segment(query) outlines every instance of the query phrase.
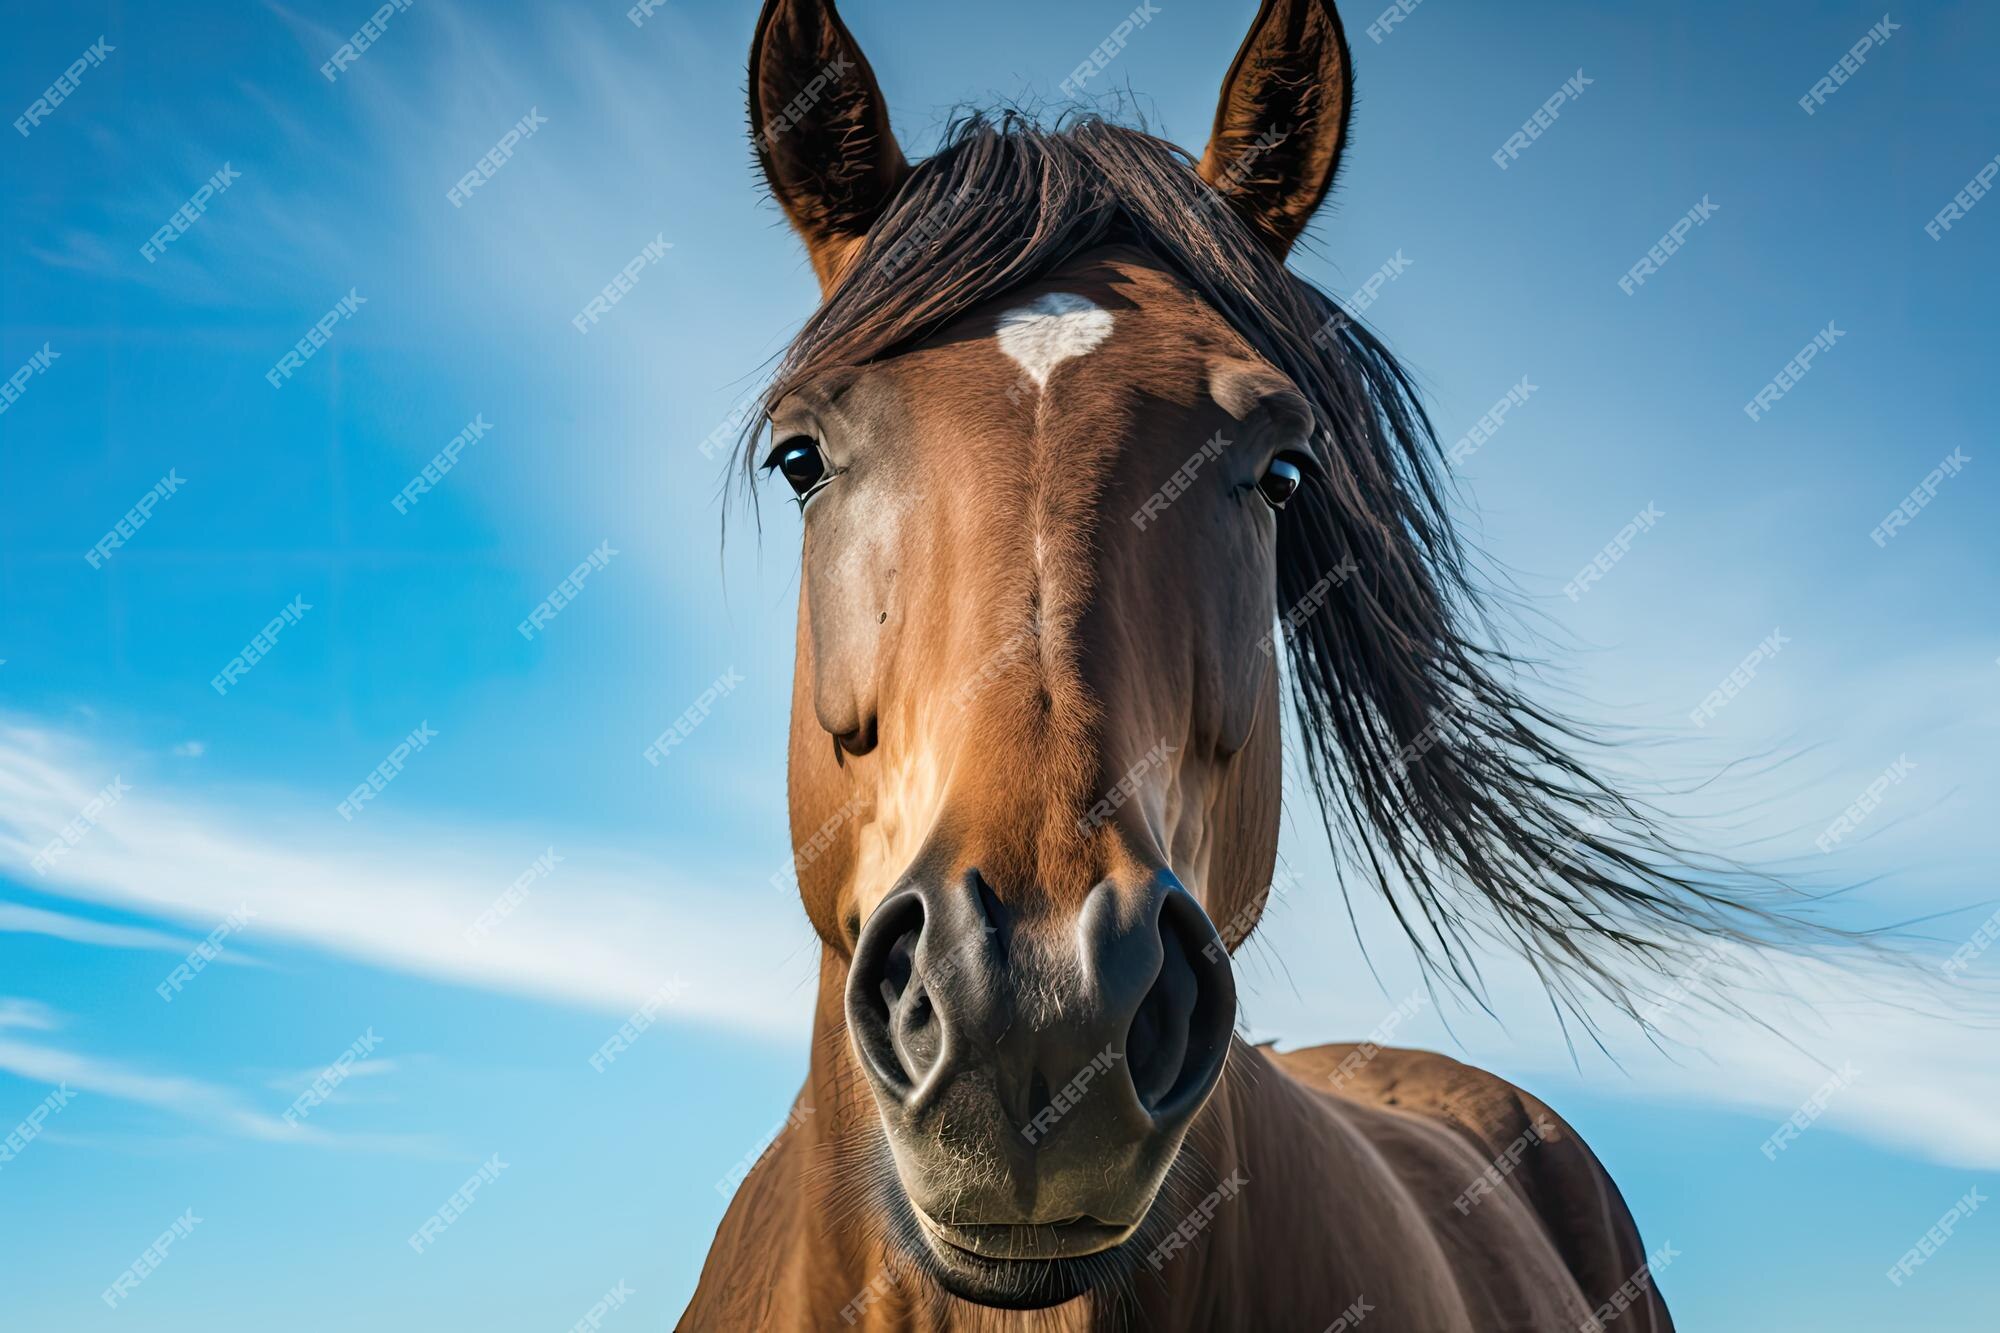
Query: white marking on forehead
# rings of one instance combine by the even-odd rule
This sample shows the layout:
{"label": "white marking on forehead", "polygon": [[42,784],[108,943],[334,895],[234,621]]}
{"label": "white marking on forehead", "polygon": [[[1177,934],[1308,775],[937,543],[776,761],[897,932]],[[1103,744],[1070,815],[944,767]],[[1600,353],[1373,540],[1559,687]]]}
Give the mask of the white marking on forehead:
{"label": "white marking on forehead", "polygon": [[998,321],[997,338],[1001,350],[1018,363],[1039,388],[1045,388],[1050,375],[1061,362],[1090,353],[1112,334],[1114,316],[1080,295],[1053,291],[1003,314]]}

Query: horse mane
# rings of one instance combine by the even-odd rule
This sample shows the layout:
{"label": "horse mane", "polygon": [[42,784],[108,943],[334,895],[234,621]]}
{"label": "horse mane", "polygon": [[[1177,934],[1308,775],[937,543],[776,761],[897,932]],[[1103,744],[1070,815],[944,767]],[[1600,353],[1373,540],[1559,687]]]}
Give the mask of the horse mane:
{"label": "horse mane", "polygon": [[1022,112],[965,115],[947,127],[939,150],[914,168],[839,284],[786,351],[742,442],[739,481],[753,478],[764,415],[788,394],[827,371],[860,365],[915,345],[983,302],[1042,277],[1084,250],[1111,243],[1134,245],[1181,278],[1314,404],[1319,428],[1313,447],[1322,470],[1280,516],[1277,591],[1304,764],[1347,892],[1355,874],[1384,895],[1429,977],[1482,997],[1475,936],[1521,952],[1564,1011],[1593,1026],[1585,1007],[1593,993],[1637,1018],[1658,979],[1697,975],[1720,962],[1717,944],[1785,945],[1838,934],[1789,910],[1801,896],[1770,877],[1679,848],[1664,815],[1579,756],[1606,744],[1595,731],[1528,697],[1532,662],[1498,644],[1494,594],[1452,524],[1438,444],[1410,377],[1378,339],[1333,298],[1287,268],[1169,142],[1094,116],[1072,116],[1047,129]]}

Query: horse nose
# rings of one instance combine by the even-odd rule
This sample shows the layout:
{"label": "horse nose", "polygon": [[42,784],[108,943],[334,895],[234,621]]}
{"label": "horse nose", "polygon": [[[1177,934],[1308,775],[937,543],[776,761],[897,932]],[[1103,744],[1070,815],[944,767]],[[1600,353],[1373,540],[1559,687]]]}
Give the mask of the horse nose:
{"label": "horse nose", "polygon": [[910,1119],[952,1096],[954,1084],[975,1083],[1019,1129],[1023,1148],[1055,1138],[1071,1104],[1098,1103],[1087,1120],[1131,1138],[1182,1130],[1220,1078],[1234,1022],[1235,998],[1228,956],[1200,905],[1168,874],[1136,892],[1100,882],[1072,920],[1028,930],[974,870],[955,883],[906,887],[878,906],[858,938],[846,998],[851,1034],[877,1096]]}

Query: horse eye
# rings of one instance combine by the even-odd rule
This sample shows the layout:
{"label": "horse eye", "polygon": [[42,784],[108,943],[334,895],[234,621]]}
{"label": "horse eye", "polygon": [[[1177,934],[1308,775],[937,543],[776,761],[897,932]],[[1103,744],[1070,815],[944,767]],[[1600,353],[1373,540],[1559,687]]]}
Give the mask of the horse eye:
{"label": "horse eye", "polygon": [[807,437],[797,437],[782,443],[774,450],[768,466],[779,471],[798,497],[803,499],[827,477],[828,469],[817,442]]}
{"label": "horse eye", "polygon": [[1298,464],[1287,457],[1281,456],[1272,461],[1264,474],[1257,483],[1259,491],[1274,509],[1282,510],[1299,489],[1303,479],[1303,473]]}

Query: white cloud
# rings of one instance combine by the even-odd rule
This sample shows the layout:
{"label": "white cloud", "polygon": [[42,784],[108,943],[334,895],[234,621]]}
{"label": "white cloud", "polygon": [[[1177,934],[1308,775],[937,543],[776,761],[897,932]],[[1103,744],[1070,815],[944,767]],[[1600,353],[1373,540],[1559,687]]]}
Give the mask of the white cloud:
{"label": "white cloud", "polygon": [[327,1136],[243,1105],[232,1092],[211,1083],[185,1077],[145,1073],[120,1064],[61,1049],[0,1039],[0,1071],[28,1080],[148,1106],[252,1138],[303,1143],[327,1143]]}
{"label": "white cloud", "polygon": [[[247,1103],[239,1094],[219,1084],[184,1076],[151,1072],[124,1063],[45,1044],[31,1044],[0,1035],[0,1073],[90,1097],[102,1097],[163,1111],[211,1131],[267,1142],[315,1147],[429,1153],[438,1149],[429,1138],[401,1135],[333,1134],[268,1113]],[[52,1033],[62,1026],[61,1015],[38,1001],[0,996],[0,1034],[12,1027]]]}
{"label": "white cloud", "polygon": [[[325,1146],[337,1142],[332,1137],[246,1106],[234,1093],[218,1085],[186,1077],[150,1073],[85,1054],[0,1036],[0,1073],[78,1093],[107,1097],[165,1111],[242,1137]],[[0,1034],[13,1027],[51,1034],[61,1027],[61,1015],[38,1001],[0,996]],[[339,1140],[351,1147],[366,1142],[389,1147],[400,1140]]]}
{"label": "white cloud", "polygon": [[[815,954],[797,904],[760,880],[755,901],[704,891],[664,866],[557,841],[558,864],[530,884],[527,899],[483,933],[467,932],[548,846],[499,831],[439,824],[398,825],[389,811],[371,812],[365,824],[342,825],[325,806],[238,810],[205,803],[147,779],[141,757],[103,757],[64,733],[31,726],[0,726],[0,871],[43,890],[176,921],[202,934],[243,906],[252,916],[229,946],[296,942],[419,976],[579,1004],[622,1019],[676,978],[686,983],[666,1019],[707,1023],[766,1036],[804,1040]],[[32,859],[116,771],[133,789],[41,877],[31,870]]]}
{"label": "white cloud", "polygon": [[[2000,1049],[1992,1024],[1992,992],[1967,988],[1964,1007],[1953,1011],[1942,987],[1927,989],[1908,973],[1879,962],[1854,962],[1842,967],[1824,959],[1796,958],[1764,961],[1770,991],[1757,999],[1758,1024],[1689,1011],[1664,1025],[1681,1047],[1661,1050],[1636,1043],[1619,1053],[1622,1073],[1602,1061],[1581,1071],[1542,1050],[1530,1059],[1548,1082],[1611,1088],[1666,1102],[1719,1104],[1769,1116],[1764,1135],[1801,1110],[1835,1071],[1852,1067],[1854,1082],[1829,1094],[1823,1124],[1953,1165],[1989,1169],[2000,1166]],[[1762,1168],[1761,1138],[1745,1144],[1747,1164]]]}
{"label": "white cloud", "polygon": [[[402,1068],[402,1063],[395,1059],[382,1058],[356,1060],[347,1065],[339,1074],[343,1082],[361,1078],[378,1077],[396,1073]],[[270,1079],[266,1085],[277,1090],[295,1093],[304,1089],[329,1071],[329,1066],[316,1066],[308,1069],[291,1071]]]}
{"label": "white cloud", "polygon": [[0,996],[0,1032],[10,1028],[22,1028],[36,1030],[52,1030],[56,1025],[56,1015],[47,1006],[33,1000],[14,997]]}
{"label": "white cloud", "polygon": [[[1739,994],[1755,1018],[1734,1016],[1706,1001],[1714,992],[1698,977],[1683,988],[1692,1000],[1662,1006],[1656,1022],[1667,1040],[1656,1047],[1631,1022],[1607,1011],[1597,1012],[1609,1056],[1572,1026],[1567,1035],[1551,1015],[1547,995],[1526,965],[1512,957],[1481,958],[1488,1002],[1505,1026],[1470,1006],[1429,1007],[1394,1030],[1392,1044],[1439,1050],[1510,1078],[1561,1109],[1567,1088],[1658,1103],[1726,1108],[1770,1118],[1744,1147],[1746,1169],[1765,1167],[1762,1139],[1850,1061],[1860,1076],[1830,1097],[1818,1130],[1844,1131],[1930,1159],[1981,1169],[2000,1167],[2000,1014],[1988,983],[1951,988],[1939,972],[1924,974],[1880,959],[1773,956],[1718,944],[1713,975],[1746,978],[1753,984]],[[1238,983],[1257,1038],[1279,1038],[1282,1048],[1359,1039],[1422,983],[1393,919],[1372,896],[1356,895],[1354,928],[1334,895],[1295,891],[1281,901],[1239,961]],[[1299,869],[1308,884],[1332,883],[1310,868],[1324,856],[1310,856]],[[1353,942],[1356,929],[1372,944],[1367,958]],[[1672,985],[1656,983],[1650,993],[1664,1002]],[[1332,945],[1309,954],[1307,941]]]}
{"label": "white cloud", "polygon": [[[32,933],[98,947],[159,951],[186,956],[199,941],[143,927],[126,926],[67,915],[16,903],[0,902],[0,933]],[[221,954],[216,961],[236,965],[254,964],[255,960],[239,951]]]}

